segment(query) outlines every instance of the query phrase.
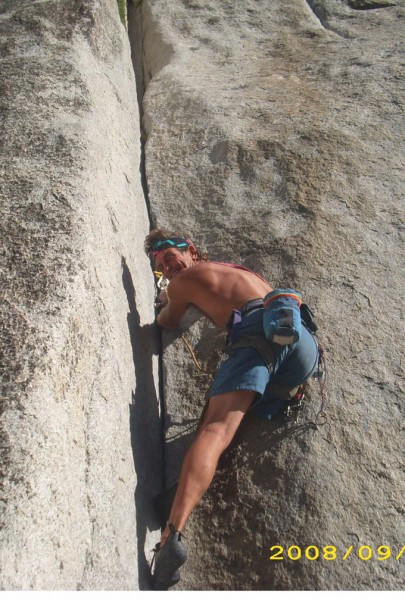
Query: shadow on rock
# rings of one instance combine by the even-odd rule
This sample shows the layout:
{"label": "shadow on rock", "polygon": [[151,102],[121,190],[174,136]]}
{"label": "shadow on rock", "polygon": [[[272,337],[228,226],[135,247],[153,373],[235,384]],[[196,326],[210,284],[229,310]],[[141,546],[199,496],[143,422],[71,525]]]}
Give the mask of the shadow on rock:
{"label": "shadow on rock", "polygon": [[162,482],[163,442],[157,395],[153,373],[153,356],[158,354],[158,334],[154,324],[141,325],[136,303],[136,294],[131,274],[123,256],[122,261],[122,279],[124,288],[127,295],[129,310],[127,317],[128,327],[132,349],[135,374],[136,387],[132,395],[130,407],[130,426],[132,450],[136,475],[135,503],[136,509],[136,527],[138,558],[139,588],[143,590],[151,589],[150,572],[148,561],[145,555],[145,544],[147,530],[156,530],[160,526],[153,510],[152,498],[161,490]]}

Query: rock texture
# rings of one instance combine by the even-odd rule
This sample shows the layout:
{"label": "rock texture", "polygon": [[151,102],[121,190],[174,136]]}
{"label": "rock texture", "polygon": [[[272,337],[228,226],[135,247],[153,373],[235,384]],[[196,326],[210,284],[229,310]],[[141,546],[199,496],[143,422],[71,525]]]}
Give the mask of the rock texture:
{"label": "rock texture", "polygon": [[[327,422],[319,418],[320,397],[313,383],[299,423],[265,422],[248,416],[221,462],[214,482],[185,531],[190,555],[179,589],[202,590],[398,590],[404,588],[404,555],[395,559],[405,545],[403,426],[403,225],[403,54],[404,0],[381,2],[374,0],[216,0],[146,0],[129,4],[128,23],[137,82],[136,87],[127,36],[115,1],[0,0],[1,306],[1,589],[149,589],[148,563],[158,530],[150,499],[161,490],[161,445],[152,280],[142,244],[149,227],[147,204],[154,224],[187,231],[217,259],[240,262],[264,275],[273,286],[296,286],[315,310],[328,360]],[[163,386],[165,405],[165,482],[168,487],[177,479],[183,454],[192,437],[220,353],[223,335],[191,309],[178,332],[164,333]],[[204,370],[197,368],[179,333],[184,332]],[[284,547],[283,561],[269,560],[271,545]],[[378,561],[377,548],[389,545],[393,556]],[[286,550],[293,545],[302,549],[302,557],[292,561]],[[145,152],[140,147],[138,109],[142,115]]]}
{"label": "rock texture", "polygon": [[158,529],[150,508],[150,497],[160,490],[161,443],[157,385],[156,337],[153,332],[153,288],[149,264],[143,253],[143,238],[150,227],[140,177],[140,134],[134,77],[126,30],[120,21],[116,3],[109,0],[31,2],[26,0],[0,0],[0,49],[1,257],[2,424],[1,435],[1,589],[132,589],[147,586],[146,569],[153,543],[147,530]]}
{"label": "rock texture", "polygon": [[[403,312],[403,212],[404,174],[401,147],[404,138],[402,80],[405,6],[403,0],[388,2],[345,0],[204,1],[196,0],[145,0],[137,11],[143,27],[144,115],[147,178],[152,216],[157,225],[189,232],[215,259],[239,262],[260,272],[274,286],[291,286],[301,290],[316,313],[329,368],[327,422],[317,429],[314,425],[321,401],[312,383],[309,400],[298,424],[270,423],[247,417],[231,449],[223,457],[214,483],[185,530],[190,555],[179,589],[238,590],[403,590],[404,557],[394,560],[405,543],[403,428],[404,417]],[[173,483],[202,407],[211,375],[198,372],[179,334],[164,334],[164,386],[166,406],[166,484]],[[192,312],[181,327],[207,371],[213,370],[220,356],[221,338],[205,320]],[[303,553],[310,544],[320,548],[320,559],[310,561]],[[289,560],[286,549],[293,545],[302,547],[302,559]],[[269,560],[273,544],[284,547],[283,561]],[[377,547],[390,546],[393,557],[378,561]],[[336,546],[336,559],[325,560],[323,547]]]}

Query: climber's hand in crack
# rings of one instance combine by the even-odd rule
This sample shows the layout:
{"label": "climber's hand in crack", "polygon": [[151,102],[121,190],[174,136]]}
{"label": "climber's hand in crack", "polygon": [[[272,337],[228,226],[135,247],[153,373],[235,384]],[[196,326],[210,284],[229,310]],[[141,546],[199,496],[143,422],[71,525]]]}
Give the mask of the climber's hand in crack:
{"label": "climber's hand in crack", "polygon": [[158,296],[158,300],[159,304],[163,307],[164,306],[168,303],[168,298],[166,290],[162,290],[159,294]]}
{"label": "climber's hand in crack", "polygon": [[165,290],[162,290],[158,295],[155,302],[155,307],[158,312],[168,304],[168,298],[167,294]]}

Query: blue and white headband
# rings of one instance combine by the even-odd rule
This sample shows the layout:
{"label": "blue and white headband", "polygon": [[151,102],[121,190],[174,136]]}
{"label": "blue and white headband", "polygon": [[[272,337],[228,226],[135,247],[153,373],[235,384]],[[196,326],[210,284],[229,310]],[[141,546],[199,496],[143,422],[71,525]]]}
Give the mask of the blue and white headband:
{"label": "blue and white headband", "polygon": [[154,259],[158,253],[169,248],[188,248],[191,244],[191,240],[186,239],[181,237],[174,237],[169,239],[159,241],[154,244],[150,253],[151,257]]}

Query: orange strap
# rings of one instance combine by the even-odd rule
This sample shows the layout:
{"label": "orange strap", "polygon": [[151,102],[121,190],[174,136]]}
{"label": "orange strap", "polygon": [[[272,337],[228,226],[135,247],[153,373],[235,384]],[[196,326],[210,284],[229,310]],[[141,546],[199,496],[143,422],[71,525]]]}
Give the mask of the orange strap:
{"label": "orange strap", "polygon": [[264,308],[268,308],[266,307],[273,301],[279,298],[285,297],[289,297],[297,301],[299,307],[300,306],[301,306],[302,302],[301,298],[298,295],[290,293],[281,293],[273,296],[263,304]]}

